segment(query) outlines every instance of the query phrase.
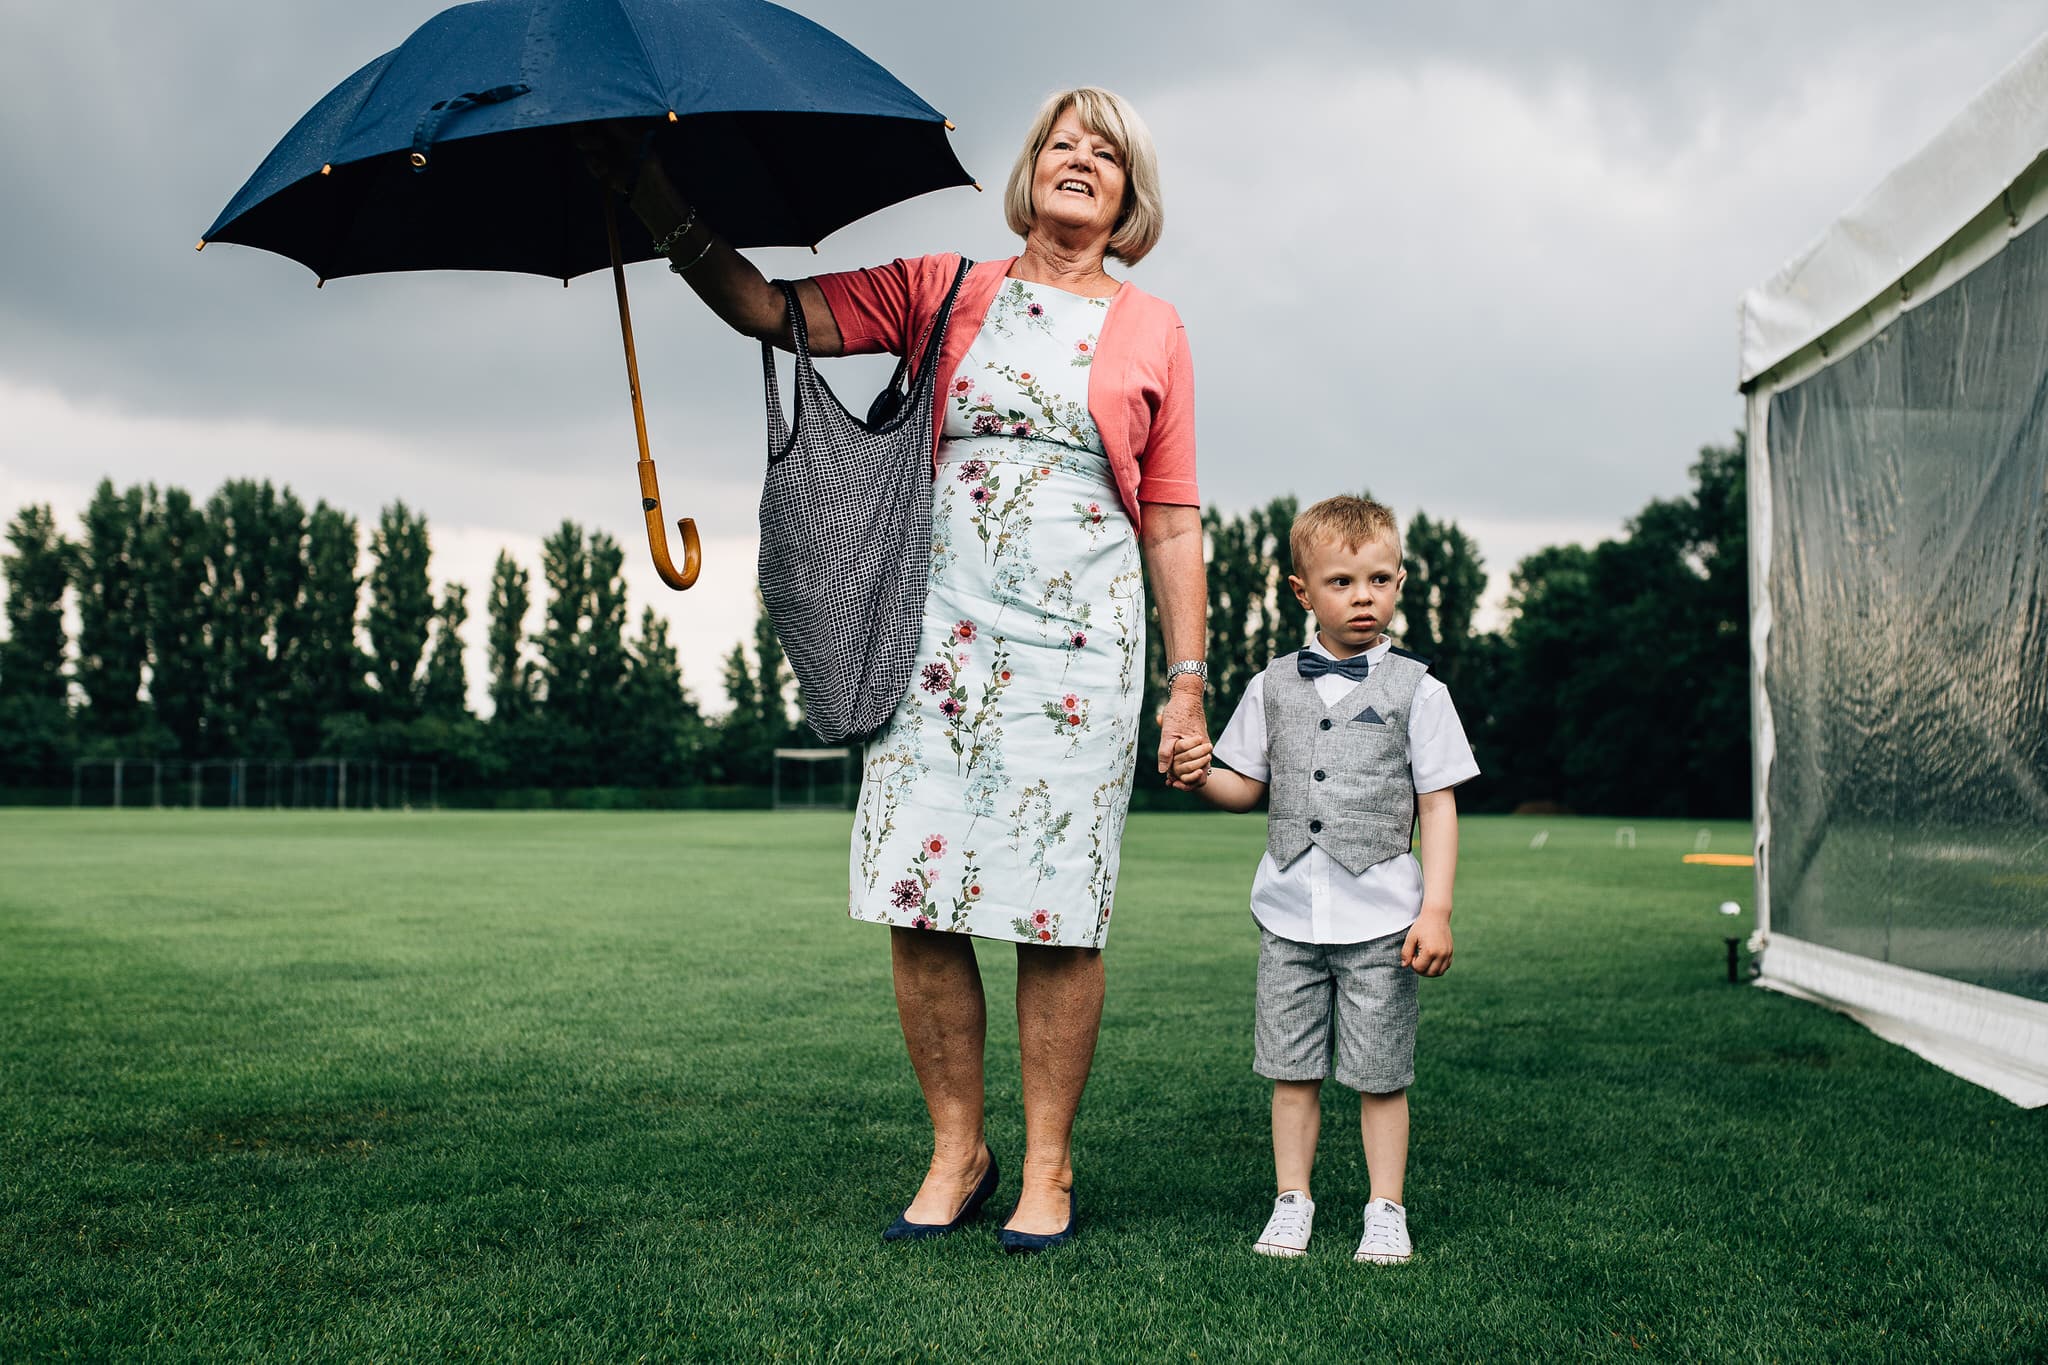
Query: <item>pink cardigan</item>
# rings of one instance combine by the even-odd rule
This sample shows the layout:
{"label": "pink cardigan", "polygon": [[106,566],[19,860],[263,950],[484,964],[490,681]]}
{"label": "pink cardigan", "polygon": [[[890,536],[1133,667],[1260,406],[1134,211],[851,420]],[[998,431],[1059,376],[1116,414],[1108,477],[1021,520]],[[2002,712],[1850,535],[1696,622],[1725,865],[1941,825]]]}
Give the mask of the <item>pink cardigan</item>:
{"label": "pink cardigan", "polygon": [[[1141,503],[1200,505],[1195,472],[1195,432],[1192,363],[1183,325],[1174,307],[1125,281],[1112,299],[1090,368],[1087,406],[1104,443],[1121,501],[1135,528],[1142,525]],[[953,253],[898,260],[882,267],[815,276],[840,332],[846,354],[885,352],[900,355],[917,344],[953,282],[961,257]],[[939,363],[942,402],[1014,259],[978,262],[970,271],[956,300]]]}

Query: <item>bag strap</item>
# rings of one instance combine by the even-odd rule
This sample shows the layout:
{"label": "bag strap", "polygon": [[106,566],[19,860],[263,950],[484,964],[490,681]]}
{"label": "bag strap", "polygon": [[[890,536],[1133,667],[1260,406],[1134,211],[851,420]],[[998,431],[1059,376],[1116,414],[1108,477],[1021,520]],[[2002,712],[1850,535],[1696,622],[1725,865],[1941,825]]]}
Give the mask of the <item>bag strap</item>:
{"label": "bag strap", "polygon": [[785,419],[780,398],[773,343],[764,339],[761,346],[769,437],[769,465],[774,465],[786,458],[794,447],[795,429],[802,419],[805,371],[811,366],[808,338],[801,304],[794,283],[779,279],[772,282],[783,293],[797,367],[793,388],[795,411]]}
{"label": "bag strap", "polygon": [[923,376],[936,361],[950,313],[967,276],[975,262],[963,256],[950,290],[941,307],[928,322],[924,339],[918,348],[906,348],[887,386],[888,390],[905,390],[903,397],[907,397],[906,378],[913,354],[918,357],[918,375]]}

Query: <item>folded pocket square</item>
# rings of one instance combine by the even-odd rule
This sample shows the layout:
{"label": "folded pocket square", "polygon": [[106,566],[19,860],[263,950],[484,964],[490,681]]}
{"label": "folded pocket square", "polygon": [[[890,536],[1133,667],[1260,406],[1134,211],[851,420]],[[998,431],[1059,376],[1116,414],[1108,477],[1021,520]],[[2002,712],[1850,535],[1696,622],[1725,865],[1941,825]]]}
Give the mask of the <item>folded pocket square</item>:
{"label": "folded pocket square", "polygon": [[1377,712],[1373,707],[1369,706],[1355,718],[1354,721],[1378,725],[1383,725],[1387,723]]}

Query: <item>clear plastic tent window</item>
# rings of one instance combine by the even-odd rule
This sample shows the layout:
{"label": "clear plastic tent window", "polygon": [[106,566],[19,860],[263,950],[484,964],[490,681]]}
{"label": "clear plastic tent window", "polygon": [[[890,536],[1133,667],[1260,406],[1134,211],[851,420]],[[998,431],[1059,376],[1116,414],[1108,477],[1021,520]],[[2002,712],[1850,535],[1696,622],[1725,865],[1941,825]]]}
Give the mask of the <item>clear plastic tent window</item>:
{"label": "clear plastic tent window", "polygon": [[2048,224],[2030,228],[1974,271],[1829,365],[1769,397],[1770,614],[1763,678],[1774,739],[1767,777],[1770,844],[1765,870],[1772,933],[2034,1001],[2048,1001]]}

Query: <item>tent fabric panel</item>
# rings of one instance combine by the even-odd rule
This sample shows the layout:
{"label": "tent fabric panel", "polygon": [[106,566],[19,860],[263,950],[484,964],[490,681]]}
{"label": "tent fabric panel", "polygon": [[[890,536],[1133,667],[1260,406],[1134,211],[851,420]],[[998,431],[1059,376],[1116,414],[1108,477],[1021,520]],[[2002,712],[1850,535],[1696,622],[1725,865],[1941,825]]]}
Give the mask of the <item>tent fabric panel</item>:
{"label": "tent fabric panel", "polygon": [[2039,1001],[2048,1000],[2048,307],[2048,225],[2031,230],[1966,280],[1797,385],[1758,399],[1765,475],[1769,568],[1757,609],[1769,743],[1762,810],[1765,931]]}
{"label": "tent fabric panel", "polygon": [[1762,987],[1822,1005],[1845,1014],[1888,1041],[1901,1045],[1957,1076],[1998,1093],[2023,1108],[2048,1106],[2048,1004],[1987,990],[1774,933],[1763,955]]}
{"label": "tent fabric panel", "polygon": [[1979,218],[2022,230],[2044,210],[2038,202],[2010,214],[2002,204],[2007,192],[2048,150],[2048,34],[2027,49],[1922,150],[1890,174],[1873,192],[1768,280],[1744,294],[1740,307],[1739,383],[1746,386],[1880,299],[1950,242]]}

